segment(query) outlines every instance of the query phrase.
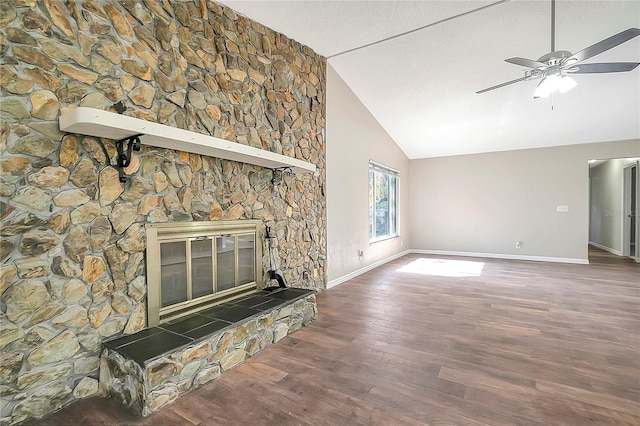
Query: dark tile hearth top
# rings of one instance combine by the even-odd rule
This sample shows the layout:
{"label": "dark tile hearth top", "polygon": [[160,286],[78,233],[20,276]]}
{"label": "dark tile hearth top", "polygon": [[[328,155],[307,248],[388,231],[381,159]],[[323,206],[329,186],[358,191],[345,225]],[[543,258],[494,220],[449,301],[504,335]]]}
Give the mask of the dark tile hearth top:
{"label": "dark tile hearth top", "polygon": [[234,301],[234,304],[239,306],[248,307],[250,308],[263,303],[267,300],[273,299],[269,297],[270,293],[254,295],[245,298]]}
{"label": "dark tile hearth top", "polygon": [[254,306],[253,309],[266,310],[277,307],[277,306],[282,305],[285,300],[279,299],[273,299],[265,301],[259,305]]}
{"label": "dark tile hearth top", "polygon": [[215,320],[203,326],[188,331],[183,334],[195,340],[214,334],[219,331],[228,327],[229,327],[230,323],[225,321],[219,320]]}
{"label": "dark tile hearth top", "polygon": [[152,359],[181,346],[187,345],[193,341],[193,339],[171,332],[160,330],[159,332],[116,348],[117,352],[126,357],[134,360],[142,366],[145,361]]}
{"label": "dark tile hearth top", "polygon": [[198,314],[211,318],[226,321],[230,323],[235,323],[246,319],[261,313],[263,312],[262,310],[235,305],[229,305],[225,304],[216,306],[212,308],[202,311]]}
{"label": "dark tile hearth top", "polygon": [[286,291],[277,291],[270,293],[271,297],[278,299],[285,300],[296,300],[305,296],[311,294],[311,290],[296,288],[287,288]]}
{"label": "dark tile hearth top", "polygon": [[107,344],[117,341],[117,347],[128,345],[127,344],[144,339],[145,338],[163,331],[161,328],[155,327],[147,328],[140,331],[134,334],[122,336],[110,341],[102,342],[108,347],[112,347]]}
{"label": "dark tile hearth top", "polygon": [[282,290],[266,291],[259,291],[246,297],[227,302],[185,317],[158,326],[145,329],[135,334],[122,336],[103,342],[103,346],[116,351],[125,357],[134,360],[141,366],[165,354],[192,343],[225,329],[234,327],[239,323],[260,315],[281,306],[289,305],[293,302],[313,294],[313,290],[294,288],[287,288]]}
{"label": "dark tile hearth top", "polygon": [[[178,321],[168,324],[163,325],[162,328],[175,333],[182,334],[191,330],[199,328],[216,320],[210,317],[201,315],[201,313],[198,313],[182,318]],[[229,323],[227,321],[227,326]]]}

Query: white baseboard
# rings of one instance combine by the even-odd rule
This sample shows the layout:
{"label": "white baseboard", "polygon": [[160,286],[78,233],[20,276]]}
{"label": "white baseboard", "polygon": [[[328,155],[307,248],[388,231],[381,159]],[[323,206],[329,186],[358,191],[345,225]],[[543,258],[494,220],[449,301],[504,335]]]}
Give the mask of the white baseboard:
{"label": "white baseboard", "polygon": [[572,258],[548,257],[504,254],[490,253],[466,252],[451,251],[431,250],[419,250],[413,249],[410,253],[422,254],[437,255],[460,256],[471,257],[492,258],[514,260],[536,261],[543,262],[567,263],[578,264],[589,264],[588,259]]}
{"label": "white baseboard", "polygon": [[595,247],[613,254],[619,256],[623,256],[622,251],[611,248],[595,242],[589,241],[589,245],[591,245]]}
{"label": "white baseboard", "polygon": [[327,286],[327,290],[352,279],[360,275],[391,261],[411,253],[411,250],[407,250],[377,261],[371,264],[347,274],[338,278],[328,281]]}

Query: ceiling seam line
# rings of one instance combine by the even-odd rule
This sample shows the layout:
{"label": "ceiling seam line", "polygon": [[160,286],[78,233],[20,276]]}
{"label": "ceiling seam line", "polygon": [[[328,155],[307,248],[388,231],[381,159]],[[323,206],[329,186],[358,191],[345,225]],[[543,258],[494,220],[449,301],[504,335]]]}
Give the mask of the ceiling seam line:
{"label": "ceiling seam line", "polygon": [[468,15],[511,1],[512,0],[500,0],[500,1],[486,5],[482,7],[453,16],[429,24],[401,33],[379,40],[360,46],[327,56],[327,60],[349,53],[369,47],[388,41],[408,35],[455,19]]}

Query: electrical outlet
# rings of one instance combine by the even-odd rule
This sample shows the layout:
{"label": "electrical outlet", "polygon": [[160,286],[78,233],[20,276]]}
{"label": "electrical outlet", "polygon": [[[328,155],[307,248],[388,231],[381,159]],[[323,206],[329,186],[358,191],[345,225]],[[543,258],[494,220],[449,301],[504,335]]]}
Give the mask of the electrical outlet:
{"label": "electrical outlet", "polygon": [[522,241],[517,241],[515,247],[518,249],[522,248]]}
{"label": "electrical outlet", "polygon": [[362,250],[358,250],[358,257],[362,258],[364,255],[364,251]]}
{"label": "electrical outlet", "polygon": [[564,205],[557,205],[556,208],[557,210],[555,211],[560,212],[568,212],[568,206]]}
{"label": "electrical outlet", "polygon": [[307,280],[309,279],[309,275],[308,271],[303,271],[302,276],[303,280]]}

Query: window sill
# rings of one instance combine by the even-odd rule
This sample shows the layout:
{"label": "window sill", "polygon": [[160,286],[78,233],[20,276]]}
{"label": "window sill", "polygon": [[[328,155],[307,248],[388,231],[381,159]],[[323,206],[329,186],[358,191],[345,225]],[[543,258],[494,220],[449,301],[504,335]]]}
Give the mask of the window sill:
{"label": "window sill", "polygon": [[400,235],[396,235],[394,236],[382,237],[374,240],[370,240],[369,243],[370,246],[378,243],[387,241],[391,240],[400,239],[401,237]]}

